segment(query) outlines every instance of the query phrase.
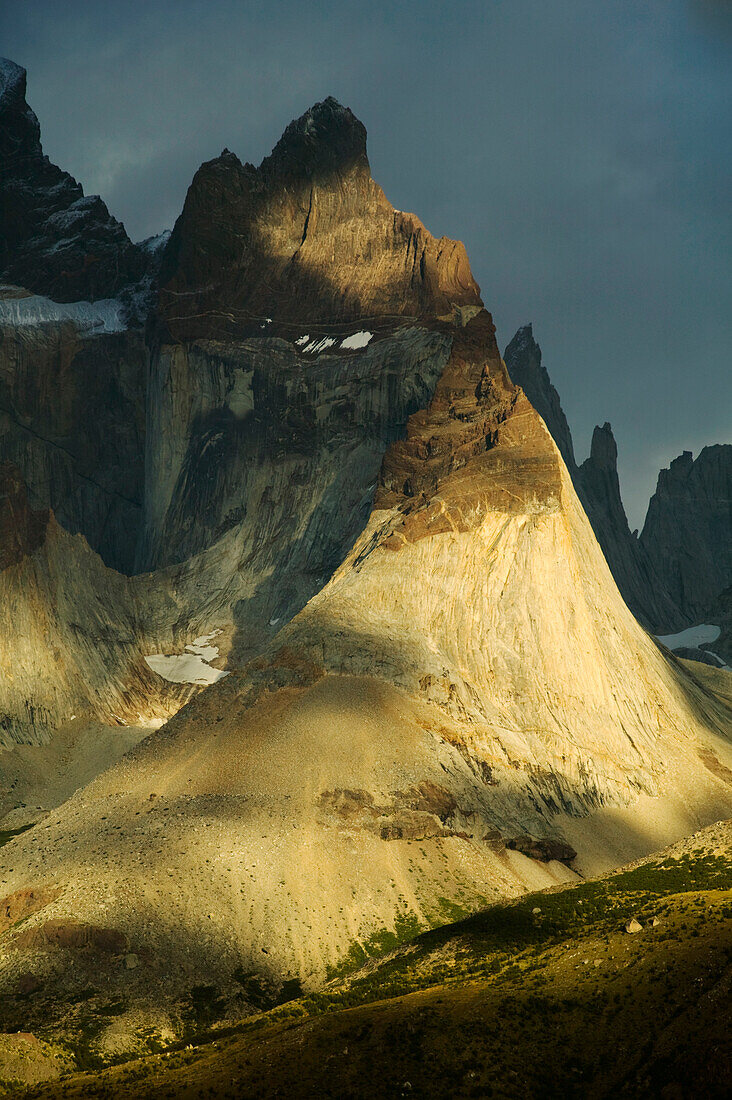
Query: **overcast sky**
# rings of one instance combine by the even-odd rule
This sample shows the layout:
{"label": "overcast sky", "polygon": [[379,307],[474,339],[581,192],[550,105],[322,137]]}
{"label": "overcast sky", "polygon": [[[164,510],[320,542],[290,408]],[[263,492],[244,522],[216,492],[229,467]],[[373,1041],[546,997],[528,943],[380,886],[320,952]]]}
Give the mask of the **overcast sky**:
{"label": "overcast sky", "polygon": [[732,5],[726,0],[422,0],[305,3],[250,0],[128,0],[124,3],[44,0],[4,0],[0,14],[0,52],[28,68],[28,100],[40,118],[44,151],[93,193],[98,191],[135,240],[173,225],[196,167],[226,146],[256,164],[268,153],[288,121],[331,93],[367,125],[372,172],[396,208],[415,211],[433,233],[463,239],[503,348],[519,325],[531,321],[573,430],[578,459],[585,458],[594,424],[610,420],[618,440],[622,489],[632,527],[641,524],[658,469],[683,450],[732,440],[732,311],[730,297],[732,142]]}

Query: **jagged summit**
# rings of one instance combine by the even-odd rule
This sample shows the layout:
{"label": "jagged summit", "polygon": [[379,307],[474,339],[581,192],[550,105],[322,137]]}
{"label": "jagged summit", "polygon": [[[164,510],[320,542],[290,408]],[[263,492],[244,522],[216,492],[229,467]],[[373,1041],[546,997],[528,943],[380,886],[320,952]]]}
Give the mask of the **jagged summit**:
{"label": "jagged summit", "polygon": [[686,450],[659,473],[656,491],[651,499],[640,539],[674,598],[692,620],[697,622],[712,613],[720,596],[732,581],[732,444],[718,444],[703,448],[695,460],[691,451]]}
{"label": "jagged summit", "polygon": [[452,319],[461,309],[478,310],[483,306],[463,244],[446,238],[434,239],[416,216],[395,211],[371,176],[366,150],[366,129],[354,114],[331,97],[317,104],[288,126],[271,154],[257,168],[227,151],[198,168],[162,263],[159,313],[167,328],[161,339],[225,338],[258,333],[261,322],[313,326],[410,317]]}
{"label": "jagged summit", "polygon": [[40,125],[35,114],[26,102],[26,94],[27,74],[25,69],[9,59],[0,57],[0,118],[3,122],[0,126],[0,157],[3,163],[0,171],[3,175],[8,167],[20,157],[36,154],[40,155]]}
{"label": "jagged summit", "polygon": [[30,110],[25,103],[27,70],[10,59],[5,57],[0,57],[0,108],[6,109],[13,102],[23,101],[25,110]]}
{"label": "jagged summit", "polygon": [[366,129],[349,108],[344,107],[330,95],[323,101],[315,104],[301,116],[288,125],[268,158],[263,161],[261,168],[267,173],[301,176],[307,178],[325,176],[333,172],[347,172],[355,167],[369,173]]}
{"label": "jagged summit", "polygon": [[20,84],[27,77],[27,73],[25,69],[10,59],[5,57],[0,57],[0,103],[2,103],[3,99],[7,92]]}
{"label": "jagged summit", "polygon": [[590,453],[590,457],[595,464],[608,469],[616,470],[618,453],[617,445],[610,422],[605,422],[602,427],[596,425],[593,432]]}
{"label": "jagged summit", "polygon": [[541,349],[533,334],[533,327],[530,323],[519,328],[505,350],[504,358],[510,377],[515,384],[520,385],[531,403],[544,420],[560,451],[573,477],[576,466],[572,437],[559,397],[542,362]]}
{"label": "jagged summit", "polygon": [[530,349],[538,348],[538,344],[534,338],[533,333],[533,321],[519,327],[513,337],[508,346],[517,349],[532,348]]}
{"label": "jagged summit", "polygon": [[8,59],[0,59],[0,279],[64,302],[112,297],[145,275],[148,257],[131,242],[122,224],[111,216],[100,196],[85,196],[82,187],[74,178],[51,163],[43,153],[38,120],[26,101],[26,70]]}

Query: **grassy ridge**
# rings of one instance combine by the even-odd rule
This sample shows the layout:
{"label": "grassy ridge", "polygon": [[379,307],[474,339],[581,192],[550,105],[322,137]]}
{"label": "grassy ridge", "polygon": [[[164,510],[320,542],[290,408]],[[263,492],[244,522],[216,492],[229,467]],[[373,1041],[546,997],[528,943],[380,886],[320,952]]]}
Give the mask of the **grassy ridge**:
{"label": "grassy ridge", "polygon": [[[732,1072],[728,1020],[732,967],[732,858],[700,851],[644,864],[607,878],[521,899],[422,935],[323,990],[256,1016],[226,1034],[200,1036],[198,1045],[31,1091],[31,1096],[134,1096],[139,1097],[278,1096],[581,1097],[640,1096],[723,1096]],[[628,935],[624,924],[635,917],[643,931]]]}

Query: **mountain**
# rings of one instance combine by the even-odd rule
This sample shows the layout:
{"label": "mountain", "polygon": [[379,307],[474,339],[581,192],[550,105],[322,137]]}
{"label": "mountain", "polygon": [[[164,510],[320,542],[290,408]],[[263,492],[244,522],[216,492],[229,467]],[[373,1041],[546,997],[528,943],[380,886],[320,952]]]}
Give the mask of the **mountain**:
{"label": "mountain", "polygon": [[26,102],[26,71],[4,58],[0,62],[0,282],[0,379],[0,461],[14,463],[24,476],[34,508],[51,508],[66,529],[83,534],[108,565],[128,573],[133,569],[142,519],[144,484],[145,389],[148,360],[141,317],[159,259],[152,249],[135,246],[98,196],[85,197],[80,185],[43,155],[38,120]]}
{"label": "mountain", "polygon": [[[428,399],[446,358],[449,339],[433,322],[468,316],[482,307],[462,244],[432,237],[415,216],[395,211],[370,176],[364,128],[347,109],[328,98],[290,125],[270,156],[256,169],[227,151],[198,170],[161,262],[157,337],[152,359],[149,411],[145,529],[139,565],[146,569],[181,560],[206,546],[244,517],[253,544],[272,543],[271,528],[279,529],[278,543],[312,559],[309,570],[326,579],[362,526],[384,445],[402,431],[408,413]],[[292,528],[298,517],[314,511],[313,493],[320,497],[326,484],[332,485],[325,547],[311,549],[320,534]],[[355,517],[345,526],[332,510]],[[417,324],[424,316],[432,319],[429,331]],[[349,474],[349,452],[358,467]]]}
{"label": "mountain", "polygon": [[59,304],[17,288],[0,288],[0,460],[17,465],[27,483],[33,507],[53,509],[60,523],[72,533],[82,533],[109,566],[127,572],[133,568],[143,511],[145,438],[145,391],[148,356],[142,332],[125,326],[119,301]]}
{"label": "mountain", "polygon": [[327,339],[337,323],[392,322],[405,318],[445,316],[451,322],[455,311],[480,309],[481,301],[462,243],[432,237],[414,215],[395,211],[369,173],[365,129],[350,111],[329,97],[289,125],[272,152],[257,169],[226,150],[197,171],[161,263],[159,318],[173,338],[180,341],[256,334],[269,317],[294,337],[310,329]]}
{"label": "mountain", "polygon": [[[187,1034],[210,1014],[229,1022],[259,1007],[262,989],[282,1000],[299,988],[315,989],[371,946],[533,889],[556,886],[636,858],[731,812],[732,709],[711,668],[698,674],[656,645],[624,604],[555,442],[541,417],[505,367],[462,244],[432,237],[415,216],[394,211],[370,174],[363,125],[331,98],[296,119],[258,169],[226,152],[198,170],[161,259],[144,336],[147,369],[130,407],[144,410],[143,514],[134,575],[118,573],[33,499],[38,470],[26,461],[29,504],[17,472],[8,470],[5,603],[18,611],[7,621],[3,667],[11,668],[16,635],[24,640],[5,710],[17,716],[33,691],[48,713],[44,761],[80,705],[99,723],[178,712],[24,833],[0,852],[0,1028],[38,1030],[55,1043],[86,1035],[98,1058],[120,1057]],[[80,418],[68,433],[93,450],[94,431]],[[141,339],[135,319],[123,320],[125,339]],[[68,322],[53,315],[49,339]]]}
{"label": "mountain", "polygon": [[695,460],[690,451],[685,451],[660,473],[656,490],[650,502],[640,541],[666,589],[693,623],[714,614],[715,603],[732,583],[732,444],[704,447]]}
{"label": "mountain", "polygon": [[557,446],[579,493],[577,469],[571,430],[561,405],[560,396],[551,382],[549,374],[543,365],[541,349],[533,334],[533,326],[529,324],[519,328],[505,349],[504,360],[510,377],[515,384],[521,387],[534,408],[542,418]]}
{"label": "mountain", "polygon": [[602,427],[596,426],[593,433],[590,455],[578,468],[578,481],[581,486],[580,494],[598,540],[626,602],[642,624],[658,633],[680,630],[692,620],[671,596],[645,546],[640,543],[635,532],[631,533],[622,502],[617,467],[617,447],[610,424],[606,422]]}
{"label": "mountain", "polygon": [[144,276],[149,262],[146,252],[130,242],[122,224],[113,218],[99,196],[84,196],[82,187],[67,173],[54,166],[42,152],[38,119],[26,102],[26,70],[7,59],[0,59],[0,279],[62,302],[111,298]]}

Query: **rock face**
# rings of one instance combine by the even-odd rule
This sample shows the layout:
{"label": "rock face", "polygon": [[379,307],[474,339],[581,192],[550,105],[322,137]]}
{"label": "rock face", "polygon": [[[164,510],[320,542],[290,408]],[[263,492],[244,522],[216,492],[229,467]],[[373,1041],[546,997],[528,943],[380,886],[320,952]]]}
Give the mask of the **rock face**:
{"label": "rock face", "polygon": [[173,615],[144,579],[130,580],[106,568],[81,537],[65,533],[48,511],[34,511],[29,504],[23,480],[15,467],[0,464],[0,722],[0,748],[17,743],[43,742],[70,716],[120,725],[147,725],[172,714],[192,693],[192,688],[174,688],[151,673],[142,656],[173,642]]}
{"label": "rock face", "polygon": [[203,165],[195,176],[162,261],[159,315],[170,336],[179,341],[249,334],[272,317],[282,326],[296,324],[295,337],[321,327],[325,336],[340,322],[388,322],[401,318],[452,316],[455,310],[481,307],[479,289],[472,277],[464,247],[459,242],[431,237],[417,217],[394,210],[370,175],[364,126],[349,111],[331,98],[316,105],[288,127],[270,156],[256,169],[225,150],[220,157]]}
{"label": "rock face", "polygon": [[[367,519],[385,446],[402,432],[409,413],[429,399],[450,351],[450,334],[406,325],[355,350],[342,350],[342,339],[324,353],[304,353],[292,338],[262,336],[234,342],[210,341],[162,347],[154,358],[148,395],[145,533],[139,566],[147,569],[180,561],[211,546],[228,530],[240,532],[241,558],[253,583],[251,598],[261,602],[261,622],[292,616],[291,600],[298,610],[340,563]],[[275,574],[279,578],[276,597],[263,578]]]}
{"label": "rock face", "polygon": [[589,457],[579,467],[576,463],[571,433],[557,393],[541,360],[541,349],[533,337],[532,326],[520,328],[505,350],[505,362],[512,380],[523,388],[532,404],[542,417],[563,457],[579,497],[586,511],[614,578],[627,604],[644,626],[658,632],[679,630],[691,622],[686,610],[673,599],[647,550],[630,530],[622,502],[617,469],[617,448],[610,424],[595,428]]}
{"label": "rock face", "polygon": [[141,331],[123,329],[115,307],[58,308],[47,299],[6,287],[0,297],[0,460],[14,463],[24,475],[34,508],[52,508],[59,522],[72,533],[80,532],[111,567],[127,572],[132,571],[142,522],[147,352]]}
{"label": "rock face", "polygon": [[732,445],[717,445],[704,448],[694,461],[691,451],[686,451],[660,472],[656,491],[650,502],[640,542],[669,593],[693,623],[711,615],[724,590],[732,584]]}
{"label": "rock face", "polygon": [[0,279],[29,289],[62,302],[110,298],[143,277],[148,267],[147,253],[131,243],[122,225],[114,219],[99,196],[84,196],[81,186],[69,175],[52,164],[42,152],[38,120],[26,102],[26,70],[6,59],[0,59]]}
{"label": "rock face", "polygon": [[0,59],[0,280],[7,284],[0,288],[0,461],[10,461],[20,468],[35,508],[53,508],[60,523],[72,532],[81,532],[110,566],[132,572],[141,529],[144,462],[145,385],[148,355],[141,329],[127,324],[142,316],[159,258],[153,249],[134,246],[98,196],[84,197],[81,185],[43,156],[38,119],[25,101],[26,71],[12,62]]}

